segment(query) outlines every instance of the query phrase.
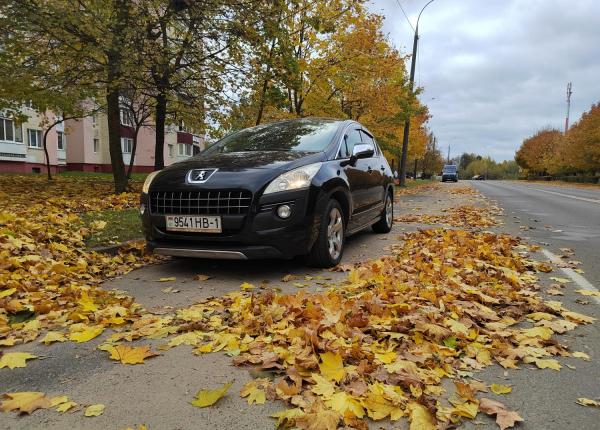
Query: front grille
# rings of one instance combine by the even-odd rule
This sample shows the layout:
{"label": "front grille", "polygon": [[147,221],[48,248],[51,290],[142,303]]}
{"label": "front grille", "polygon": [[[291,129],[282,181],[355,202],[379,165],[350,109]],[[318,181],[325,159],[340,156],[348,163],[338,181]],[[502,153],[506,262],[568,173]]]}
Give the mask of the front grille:
{"label": "front grille", "polygon": [[160,215],[164,214],[173,215],[189,214],[194,215],[215,215],[244,214],[248,213],[251,204],[252,196],[251,192],[243,190],[214,190],[212,191],[181,191],[151,192],[150,199],[151,213]]}

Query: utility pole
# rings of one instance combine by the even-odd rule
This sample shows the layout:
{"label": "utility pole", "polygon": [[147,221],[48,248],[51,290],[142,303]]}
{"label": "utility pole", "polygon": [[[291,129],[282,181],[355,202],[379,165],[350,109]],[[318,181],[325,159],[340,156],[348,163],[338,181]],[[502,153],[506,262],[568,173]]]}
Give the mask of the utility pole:
{"label": "utility pole", "polygon": [[[404,126],[401,160],[400,167],[400,186],[405,187],[405,181],[407,168],[406,164],[407,160],[408,143],[410,126],[410,111],[407,115]],[[411,95],[413,94],[415,69],[416,65],[417,48],[419,36],[418,31],[419,20],[422,13],[428,5],[435,0],[430,0],[421,10],[418,16],[414,34],[410,74],[409,87]]]}
{"label": "utility pole", "polygon": [[450,164],[450,151],[451,147],[449,144],[448,151],[447,160],[447,164]]}
{"label": "utility pole", "polygon": [[567,110],[565,122],[565,135],[568,131],[569,127],[570,105],[571,103],[572,87],[572,82],[567,83]]}

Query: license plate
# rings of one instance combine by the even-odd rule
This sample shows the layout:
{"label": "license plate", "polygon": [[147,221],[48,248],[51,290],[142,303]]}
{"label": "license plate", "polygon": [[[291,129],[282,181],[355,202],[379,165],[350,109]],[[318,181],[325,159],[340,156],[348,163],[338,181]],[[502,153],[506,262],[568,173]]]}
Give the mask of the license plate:
{"label": "license plate", "polygon": [[197,216],[175,215],[173,216],[166,216],[166,229],[169,231],[203,232],[214,233],[222,233],[221,216]]}

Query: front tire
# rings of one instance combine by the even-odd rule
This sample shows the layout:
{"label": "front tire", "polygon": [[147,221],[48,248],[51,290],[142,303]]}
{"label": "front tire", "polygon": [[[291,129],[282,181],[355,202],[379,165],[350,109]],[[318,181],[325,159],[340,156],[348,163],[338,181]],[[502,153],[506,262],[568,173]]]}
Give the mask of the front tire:
{"label": "front tire", "polygon": [[393,201],[391,193],[387,191],[384,203],[384,209],[380,219],[377,223],[373,224],[372,229],[376,233],[384,234],[390,232],[393,226]]}
{"label": "front tire", "polygon": [[330,200],[321,215],[319,230],[317,239],[314,244],[307,257],[307,261],[309,265],[316,267],[328,268],[336,265],[341,261],[343,253],[345,241],[345,222],[342,208],[337,200]]}

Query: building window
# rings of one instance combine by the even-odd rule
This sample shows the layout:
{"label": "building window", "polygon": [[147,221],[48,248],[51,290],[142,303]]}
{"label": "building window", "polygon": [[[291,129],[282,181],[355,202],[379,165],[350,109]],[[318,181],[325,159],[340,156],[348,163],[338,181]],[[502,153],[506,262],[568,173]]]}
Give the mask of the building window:
{"label": "building window", "polygon": [[129,138],[121,138],[122,148],[122,152],[125,154],[129,154],[132,152],[133,146],[133,139]]}
{"label": "building window", "polygon": [[[15,130],[14,122],[9,119],[0,118],[0,140],[11,141],[16,141]],[[20,129],[20,126],[15,127]]]}
{"label": "building window", "polygon": [[95,112],[92,116],[92,124],[95,124],[93,125],[97,124],[97,115]]}
{"label": "building window", "polygon": [[65,150],[66,142],[66,141],[64,133],[59,131],[58,133],[57,131],[57,149],[60,150]]}
{"label": "building window", "polygon": [[28,129],[28,146],[32,148],[42,148],[42,135],[41,130],[38,130]]}
{"label": "building window", "polygon": [[173,158],[174,154],[174,145],[170,144],[168,144],[168,154],[169,158]]}
{"label": "building window", "polygon": [[22,143],[23,141],[23,132],[22,125],[18,124],[14,124],[14,138],[15,142],[19,142]]}
{"label": "building window", "polygon": [[192,155],[192,144],[178,143],[178,155],[181,156],[188,156],[188,157]]}
{"label": "building window", "polygon": [[98,154],[100,145],[100,140],[98,138],[94,138],[93,141],[93,152]]}
{"label": "building window", "polygon": [[122,125],[130,126],[134,126],[134,123],[133,118],[131,112],[127,109],[121,108],[120,111],[120,120]]}

